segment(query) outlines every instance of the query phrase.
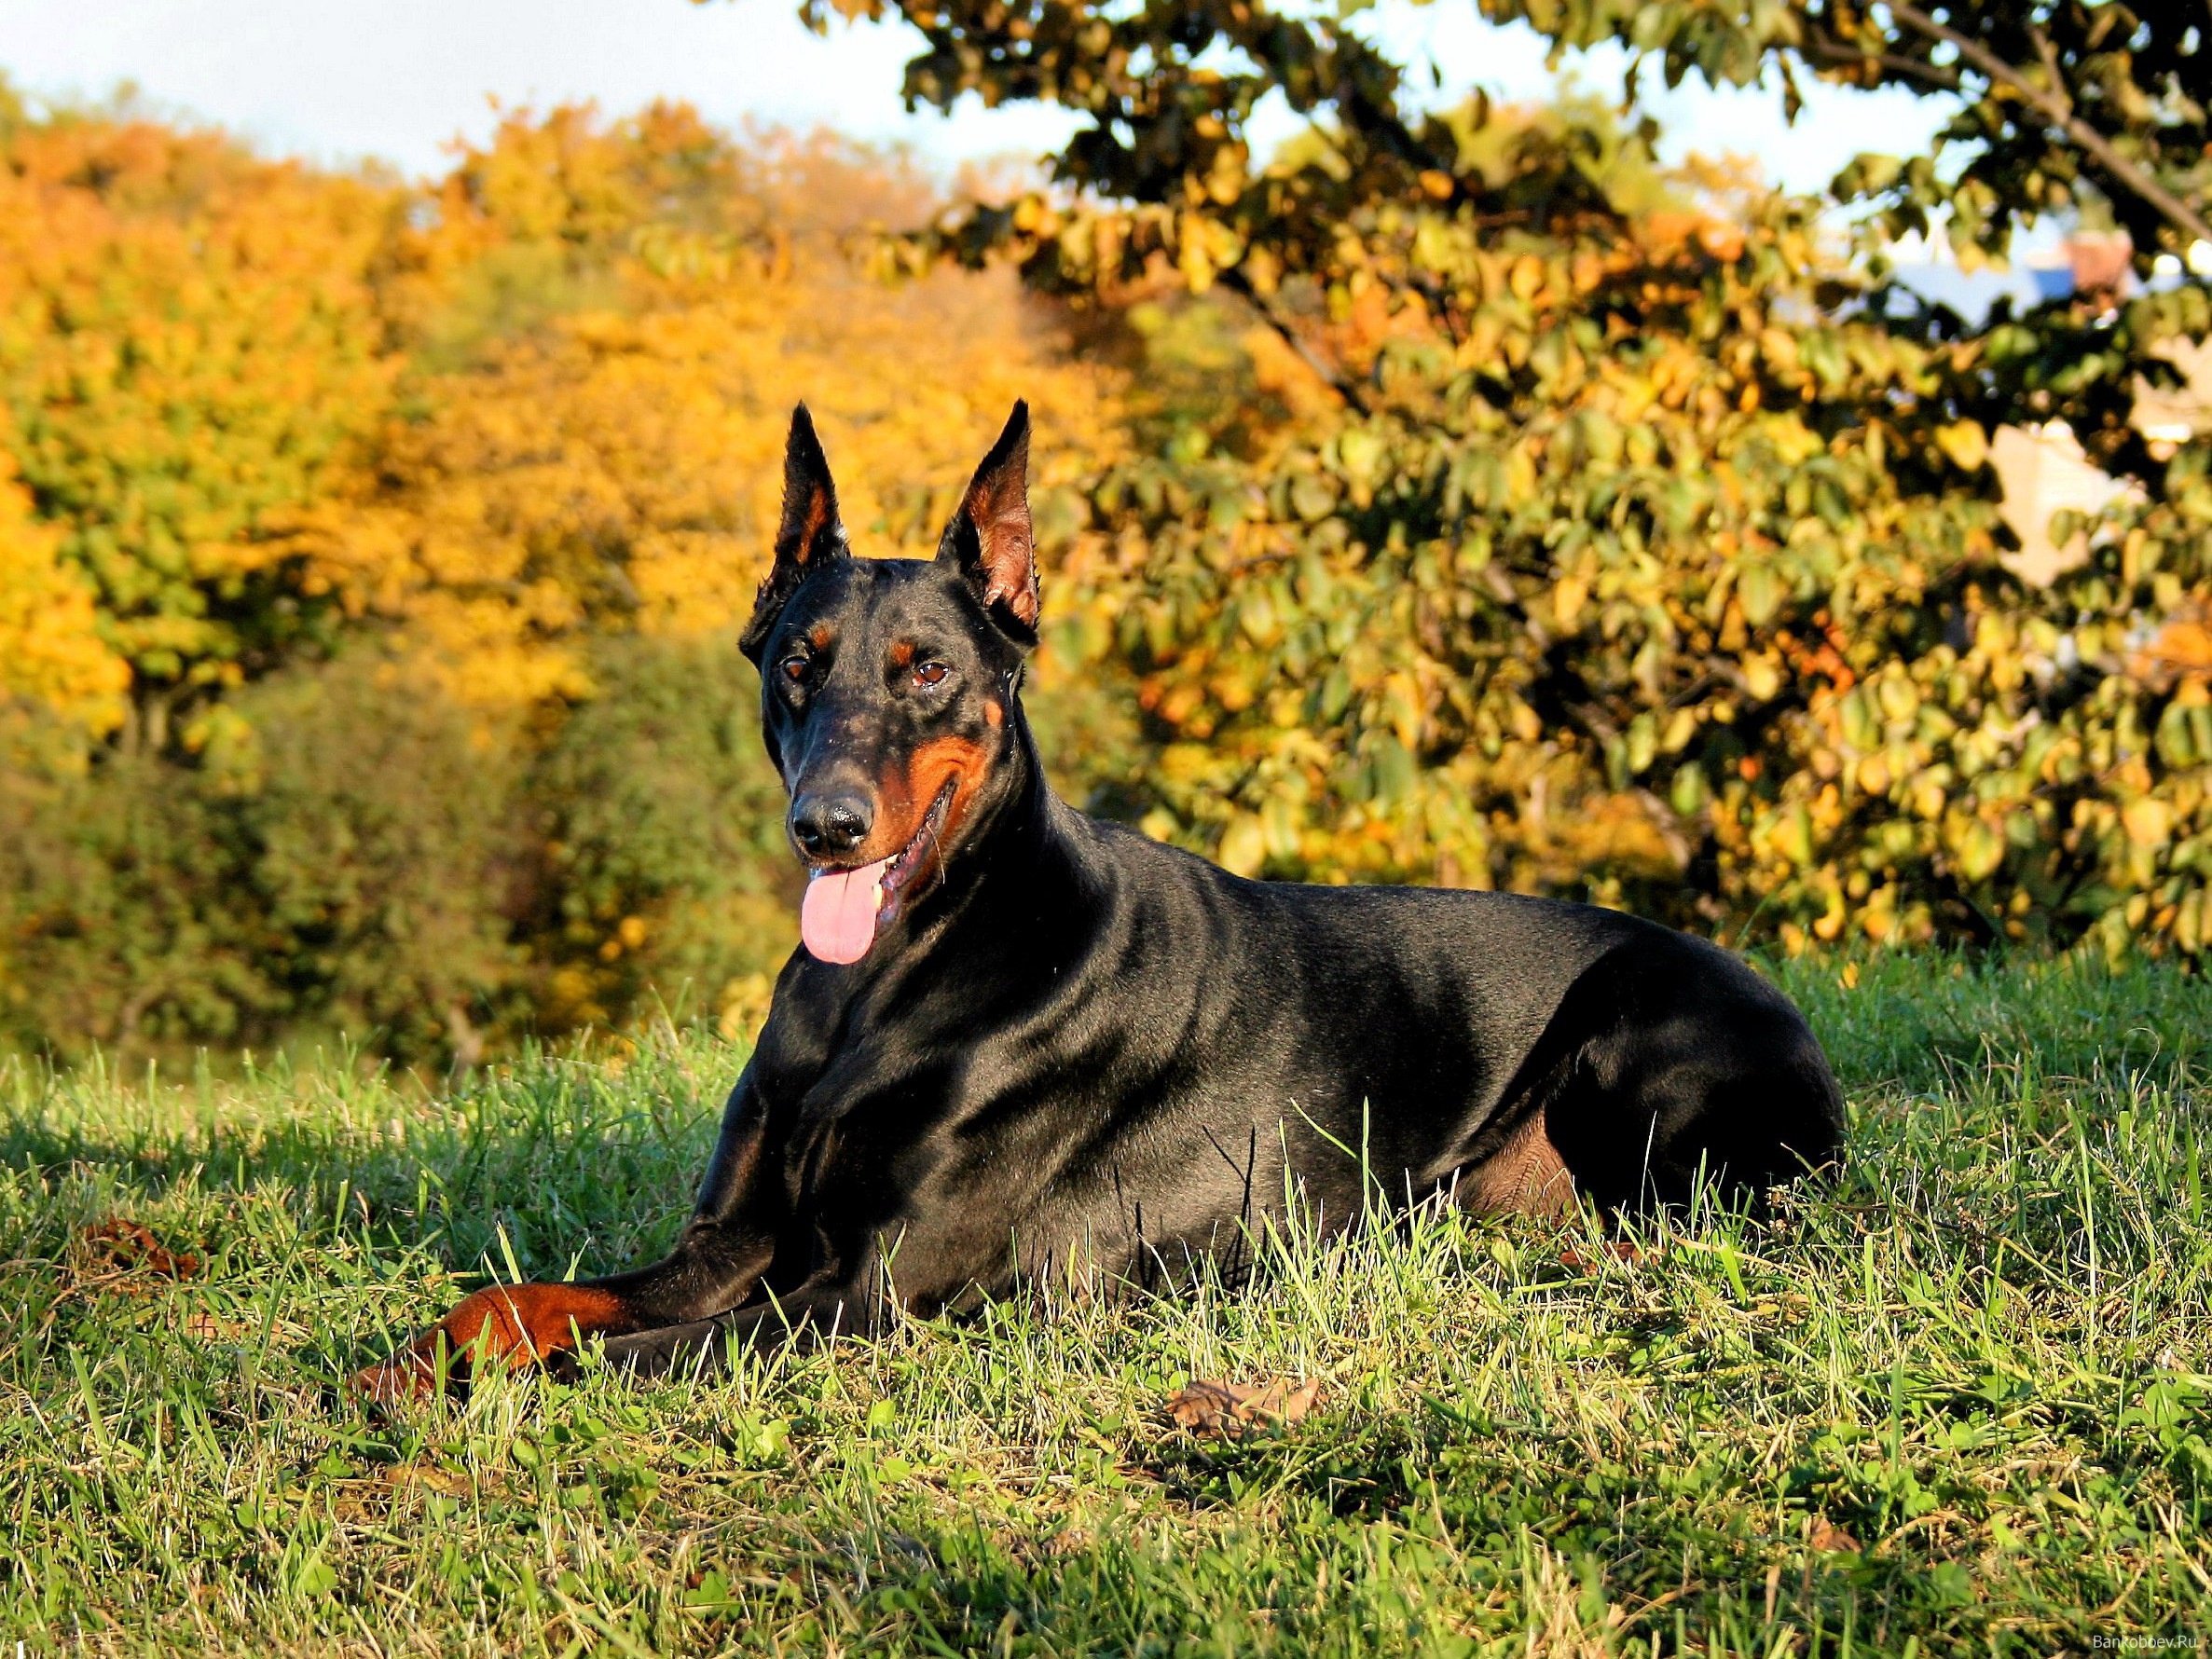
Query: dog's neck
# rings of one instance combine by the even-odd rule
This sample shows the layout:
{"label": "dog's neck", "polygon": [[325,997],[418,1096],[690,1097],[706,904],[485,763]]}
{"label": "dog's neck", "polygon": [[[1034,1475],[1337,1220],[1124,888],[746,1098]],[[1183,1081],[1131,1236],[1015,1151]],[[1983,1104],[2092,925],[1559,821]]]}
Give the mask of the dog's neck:
{"label": "dog's neck", "polygon": [[928,949],[956,928],[963,912],[1005,907],[1039,915],[1064,912],[1079,879],[1079,857],[1068,833],[1074,811],[1055,797],[1047,779],[1031,730],[1018,701],[1011,705],[1008,747],[988,795],[944,864],[933,892],[916,911],[914,924],[933,934]]}
{"label": "dog's neck", "polygon": [[1039,850],[1039,837],[1049,831],[1053,799],[1024,710],[1017,699],[1010,705],[1008,747],[976,817],[948,863],[943,878],[948,894],[986,882],[994,872],[1028,867]]}

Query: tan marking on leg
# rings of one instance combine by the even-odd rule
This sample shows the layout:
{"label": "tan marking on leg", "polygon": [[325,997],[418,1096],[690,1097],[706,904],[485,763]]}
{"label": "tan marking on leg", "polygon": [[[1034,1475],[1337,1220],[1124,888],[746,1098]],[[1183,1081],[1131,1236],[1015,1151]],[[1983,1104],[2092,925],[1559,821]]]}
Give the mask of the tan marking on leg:
{"label": "tan marking on leg", "polygon": [[1531,1116],[1489,1159],[1463,1173],[1458,1186],[1459,1200],[1469,1208],[1483,1213],[1520,1213],[1556,1220],[1573,1213],[1577,1203],[1573,1178],[1546,1131],[1541,1111]]}
{"label": "tan marking on leg", "polygon": [[505,1369],[542,1361],[549,1355],[573,1350],[583,1337],[627,1333],[633,1326],[620,1297],[596,1287],[563,1283],[488,1287],[467,1297],[446,1317],[389,1359],[358,1374],[350,1383],[355,1392],[379,1402],[425,1397],[435,1388],[441,1349],[447,1359],[447,1381],[454,1386],[467,1381],[473,1368]]}

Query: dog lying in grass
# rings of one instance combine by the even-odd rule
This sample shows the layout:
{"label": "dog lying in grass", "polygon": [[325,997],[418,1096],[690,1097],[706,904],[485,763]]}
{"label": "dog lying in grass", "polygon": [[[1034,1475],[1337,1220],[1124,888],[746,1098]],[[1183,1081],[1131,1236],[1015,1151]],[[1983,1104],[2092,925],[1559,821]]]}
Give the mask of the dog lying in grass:
{"label": "dog lying in grass", "polygon": [[790,791],[789,837],[808,875],[799,931],[753,1056],[732,1090],[694,1214],[665,1261],[599,1279],[480,1291],[355,1384],[379,1400],[463,1384],[475,1368],[552,1360],[598,1338],[608,1361],[641,1376],[715,1372],[739,1346],[873,1331],[899,1309],[928,1316],[1044,1276],[1110,1285],[1172,1283],[1243,1247],[1253,1227],[1296,1204],[1327,1231],[1358,1218],[1373,1195],[1542,1213],[1685,1201],[1698,1181],[1753,1191],[1830,1162],[1841,1137],[1841,1091],[1800,1012],[1738,958],[1711,944],[1613,911],[1504,894],[1257,883],[1072,809],[1048,788],[1019,695],[1041,604],[1026,490],[1029,417],[1020,404],[969,485],[933,560],[861,560],[850,552],[827,460],[804,406],[793,417],[775,559],[740,647],[762,672],[763,737]]}

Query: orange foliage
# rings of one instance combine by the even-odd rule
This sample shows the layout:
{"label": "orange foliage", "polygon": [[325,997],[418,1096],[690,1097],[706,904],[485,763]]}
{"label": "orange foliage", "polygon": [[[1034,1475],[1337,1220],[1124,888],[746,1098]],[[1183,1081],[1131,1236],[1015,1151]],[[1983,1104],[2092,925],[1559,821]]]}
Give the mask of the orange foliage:
{"label": "orange foliage", "polygon": [[748,611],[772,535],[790,405],[811,403],[837,460],[848,525],[864,552],[927,555],[979,450],[1023,395],[1055,432],[1036,500],[1040,549],[1066,571],[1089,518],[1079,484],[1095,460],[1123,456],[1112,373],[1066,363],[1046,308],[1005,274],[874,281],[856,257],[871,231],[927,218],[937,191],[911,169],[831,140],[729,139],[676,105],[611,123],[582,108],[515,116],[427,190],[259,160],[226,140],[113,114],[26,119],[0,89],[0,1041],[44,1046],[273,1041],[305,1022],[380,1032],[394,1051],[469,1056],[516,1033],[621,1022],[656,991],[690,985],[729,1008],[780,946],[789,910],[771,773],[743,732],[749,670],[720,638]]}

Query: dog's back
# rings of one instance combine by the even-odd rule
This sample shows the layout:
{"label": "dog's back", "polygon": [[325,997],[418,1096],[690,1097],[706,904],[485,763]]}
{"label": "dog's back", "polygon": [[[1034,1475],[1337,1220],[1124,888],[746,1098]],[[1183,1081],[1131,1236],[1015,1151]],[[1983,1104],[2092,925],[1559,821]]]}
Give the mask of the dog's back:
{"label": "dog's back", "polygon": [[1841,1099],[1810,1033],[1789,1003],[1729,953],[1638,919],[1602,909],[1504,894],[1248,882],[1120,827],[1084,818],[1044,797],[1046,862],[991,871],[997,890],[932,947],[980,970],[960,976],[956,1018],[968,1034],[938,1159],[904,1221],[927,1260],[930,1215],[989,1213],[1010,1224],[1027,1266],[1084,1254],[1097,1268],[1144,1277],[1199,1250],[1218,1252],[1259,1216],[1294,1204],[1325,1228],[1349,1222],[1374,1200],[1401,1202],[1455,1187],[1476,1201],[1501,1191],[1488,1166],[1526,1151],[1531,1126],[1557,1154],[1559,1183],[1522,1182],[1511,1198],[1556,1209],[1579,1190],[1605,1204],[1684,1199],[1697,1172],[1738,1188],[1787,1177],[1834,1154]]}

